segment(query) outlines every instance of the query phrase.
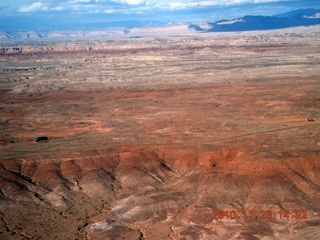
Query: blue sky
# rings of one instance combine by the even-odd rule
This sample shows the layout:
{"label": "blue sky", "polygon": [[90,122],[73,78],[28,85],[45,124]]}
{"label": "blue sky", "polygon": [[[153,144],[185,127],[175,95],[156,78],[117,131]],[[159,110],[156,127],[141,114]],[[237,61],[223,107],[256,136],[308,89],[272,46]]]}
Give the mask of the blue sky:
{"label": "blue sky", "polygon": [[137,21],[152,24],[175,21],[210,21],[222,19],[230,19],[240,17],[246,15],[273,15],[290,11],[301,8],[320,8],[320,0],[314,0],[303,1],[299,0],[166,0],[162,1],[154,0],[0,0],[0,30],[38,30],[80,28],[95,24],[99,27],[117,26],[122,24],[135,25]]}

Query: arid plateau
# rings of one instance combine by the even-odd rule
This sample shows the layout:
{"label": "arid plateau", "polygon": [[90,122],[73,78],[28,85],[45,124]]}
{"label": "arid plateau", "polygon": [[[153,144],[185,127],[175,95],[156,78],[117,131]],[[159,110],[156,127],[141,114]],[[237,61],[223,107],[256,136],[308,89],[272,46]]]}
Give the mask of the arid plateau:
{"label": "arid plateau", "polygon": [[[285,240],[320,239],[320,26],[267,31],[218,33],[192,33],[184,35],[151,36],[117,35],[97,39],[63,40],[11,43],[1,46],[0,67],[0,239],[148,239],[152,240],[169,239],[244,239]],[[47,140],[34,142],[34,138],[48,136]]]}

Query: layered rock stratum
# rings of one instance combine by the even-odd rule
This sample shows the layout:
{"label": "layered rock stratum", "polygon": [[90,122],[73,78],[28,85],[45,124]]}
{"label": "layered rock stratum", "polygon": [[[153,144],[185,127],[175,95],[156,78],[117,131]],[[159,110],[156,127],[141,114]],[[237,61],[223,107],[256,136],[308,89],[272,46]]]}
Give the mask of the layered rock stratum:
{"label": "layered rock stratum", "polygon": [[[179,36],[128,38],[117,37],[92,41],[42,42],[1,46],[12,50],[0,54],[0,132],[0,239],[291,239],[320,239],[320,163],[319,159],[320,139],[319,126],[320,112],[320,77],[319,27],[277,31],[242,33],[206,34]],[[33,138],[47,136],[48,140],[34,142]]]}

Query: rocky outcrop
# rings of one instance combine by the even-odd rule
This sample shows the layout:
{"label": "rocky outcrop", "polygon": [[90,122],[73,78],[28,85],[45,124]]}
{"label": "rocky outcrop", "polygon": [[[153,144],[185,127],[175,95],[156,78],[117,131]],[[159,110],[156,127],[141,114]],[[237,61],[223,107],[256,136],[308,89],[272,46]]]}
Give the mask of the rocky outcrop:
{"label": "rocky outcrop", "polygon": [[[45,212],[40,216],[28,220],[33,226],[47,218],[48,226],[53,227],[52,221],[72,221],[71,230],[59,233],[66,237],[76,233],[91,236],[98,239],[116,239],[115,236],[121,237],[130,236],[134,239],[141,239],[141,234],[148,239],[152,239],[153,234],[160,236],[168,235],[174,238],[194,237],[192,238],[230,238],[238,236],[254,237],[258,232],[261,237],[276,236],[281,239],[295,232],[312,232],[317,237],[316,227],[320,219],[318,214],[320,201],[319,194],[320,179],[319,174],[320,165],[317,157],[310,157],[301,164],[300,162],[304,157],[269,159],[256,159],[241,149],[224,148],[220,150],[210,149],[200,151],[196,148],[151,148],[119,148],[103,156],[93,156],[89,158],[56,162],[44,161],[3,161],[1,167],[1,206],[3,230],[2,235],[18,234],[17,229],[21,228],[26,236],[36,237],[34,230],[23,223],[28,212],[34,213],[41,209]],[[252,218],[243,219],[243,211],[252,211],[255,218],[260,218],[263,211],[272,211],[272,219],[259,219],[252,230]],[[220,219],[213,219],[214,210],[236,211],[239,216],[235,219],[226,218]],[[295,211],[307,211],[307,219],[294,219]],[[280,218],[280,211],[290,211],[290,219]],[[17,208],[20,214],[14,215]],[[51,232],[51,237],[58,236]],[[15,221],[15,227],[10,224]],[[49,213],[46,209],[52,209]],[[297,239],[292,235],[292,239]]]}

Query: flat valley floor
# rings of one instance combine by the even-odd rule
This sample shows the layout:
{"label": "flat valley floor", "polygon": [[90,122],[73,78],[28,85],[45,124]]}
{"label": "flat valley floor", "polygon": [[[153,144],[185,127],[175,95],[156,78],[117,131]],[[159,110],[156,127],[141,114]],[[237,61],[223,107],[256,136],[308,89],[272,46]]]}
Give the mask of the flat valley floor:
{"label": "flat valley floor", "polygon": [[[187,36],[166,36],[116,37],[96,40],[48,41],[7,45],[8,51],[0,56],[0,239],[247,239],[320,239],[320,28],[315,27],[263,32],[194,34]],[[35,143],[33,138],[47,136],[48,140]]]}

